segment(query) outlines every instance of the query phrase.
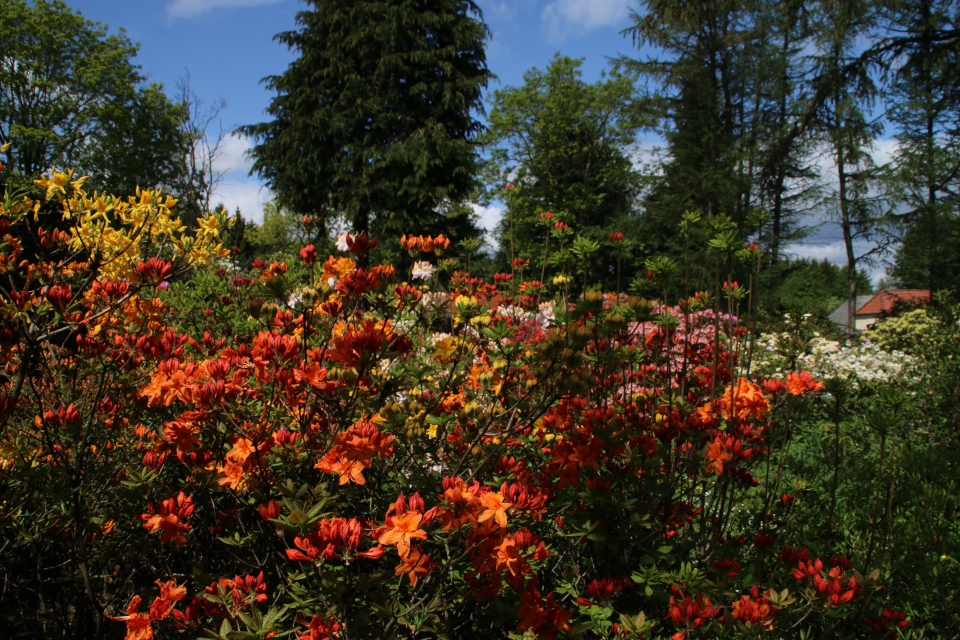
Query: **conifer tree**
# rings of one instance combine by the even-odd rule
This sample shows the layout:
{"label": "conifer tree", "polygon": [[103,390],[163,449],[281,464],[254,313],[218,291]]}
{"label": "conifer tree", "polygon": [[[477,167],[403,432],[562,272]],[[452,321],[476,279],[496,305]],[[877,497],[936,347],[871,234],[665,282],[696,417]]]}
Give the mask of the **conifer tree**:
{"label": "conifer tree", "polygon": [[960,273],[960,223],[957,206],[960,196],[960,54],[955,48],[940,46],[938,42],[944,32],[950,29],[951,10],[957,3],[946,0],[911,0],[907,2],[890,3],[884,13],[886,32],[893,38],[910,37],[901,52],[903,62],[896,71],[887,93],[888,117],[895,127],[898,146],[887,179],[889,194],[898,207],[898,230],[901,240],[892,274],[902,286],[935,290],[955,287]]}
{"label": "conifer tree", "polygon": [[429,233],[441,231],[444,218],[436,209],[443,200],[459,200],[475,186],[476,147],[473,139],[482,127],[475,117],[481,106],[481,91],[491,76],[486,66],[484,44],[488,31],[473,0],[308,0],[311,8],[297,14],[298,30],[277,34],[276,39],[300,54],[283,74],[266,78],[268,88],[277,92],[266,112],[274,119],[238,129],[258,141],[252,151],[253,169],[274,190],[282,207],[326,221],[342,216],[355,231],[390,237],[404,232]]}
{"label": "conifer tree", "polygon": [[870,0],[822,0],[817,7],[817,31],[814,75],[822,82],[830,82],[831,90],[821,107],[817,124],[836,167],[836,186],[828,190],[824,203],[834,216],[841,229],[846,257],[849,289],[848,314],[852,328],[855,317],[854,310],[858,287],[856,276],[857,269],[868,257],[863,254],[858,255],[857,241],[870,239],[878,221],[877,211],[867,196],[873,174],[873,164],[870,151],[880,127],[867,119],[866,107],[876,95],[876,86],[866,67],[850,68],[856,44],[875,24],[876,14]]}

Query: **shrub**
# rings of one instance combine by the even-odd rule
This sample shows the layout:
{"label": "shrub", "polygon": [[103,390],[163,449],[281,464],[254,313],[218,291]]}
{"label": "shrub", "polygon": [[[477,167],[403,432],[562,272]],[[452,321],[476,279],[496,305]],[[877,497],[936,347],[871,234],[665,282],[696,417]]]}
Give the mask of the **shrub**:
{"label": "shrub", "polygon": [[[842,543],[836,532],[844,515],[831,504],[826,531],[800,524],[823,506],[789,484],[795,434],[822,385],[808,374],[789,370],[760,382],[740,375],[748,333],[701,293],[674,306],[593,291],[568,302],[561,278],[551,297],[543,284],[454,273],[446,291],[404,283],[391,265],[358,266],[373,240],[347,237],[347,251],[323,260],[305,246],[301,265],[259,262],[245,275],[196,272],[193,293],[171,294],[189,283],[184,270],[226,255],[216,241],[227,220],[209,216],[191,238],[170,215],[168,201],[149,191],[132,200],[92,199],[64,175],[41,182],[46,202],[8,197],[0,214],[0,264],[10,280],[3,288],[0,473],[4,617],[20,635],[143,638],[185,635],[228,638],[431,637],[746,637],[798,628],[829,638],[860,634],[867,615],[880,634],[901,625],[903,604],[894,594],[879,604],[881,561]],[[403,239],[416,257],[437,261],[446,246],[443,238]],[[882,449],[878,486],[893,479],[891,445]],[[37,238],[37,256],[26,256],[21,248],[25,237]]]}

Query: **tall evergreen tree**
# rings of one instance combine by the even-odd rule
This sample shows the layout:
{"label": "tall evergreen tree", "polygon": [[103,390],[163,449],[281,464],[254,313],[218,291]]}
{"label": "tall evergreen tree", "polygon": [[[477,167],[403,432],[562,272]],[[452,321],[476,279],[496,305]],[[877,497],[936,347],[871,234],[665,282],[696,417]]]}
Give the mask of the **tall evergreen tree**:
{"label": "tall evergreen tree", "polygon": [[283,74],[266,78],[266,85],[277,93],[266,111],[274,120],[238,129],[259,141],[252,151],[253,169],[277,194],[278,204],[297,213],[314,215],[319,221],[344,216],[354,231],[390,236],[406,232],[434,232],[443,230],[444,217],[436,208],[444,200],[458,200],[475,186],[476,147],[473,139],[482,127],[474,115],[481,108],[481,91],[491,77],[485,63],[484,42],[489,33],[473,0],[308,0],[312,8],[297,14],[298,30],[281,33],[275,38],[300,54]]}
{"label": "tall evergreen tree", "polygon": [[875,5],[869,0],[821,0],[817,5],[814,77],[830,83],[831,91],[821,107],[817,124],[836,167],[836,187],[829,188],[824,204],[840,226],[846,255],[849,290],[848,313],[852,328],[858,285],[856,275],[858,266],[864,262],[866,255],[857,253],[856,241],[871,238],[878,220],[877,211],[868,198],[873,166],[870,150],[879,131],[878,124],[867,121],[866,108],[876,96],[876,86],[866,67],[851,66],[855,47],[876,23]]}
{"label": "tall evergreen tree", "polygon": [[779,263],[785,245],[803,235],[807,231],[800,226],[801,217],[817,196],[817,174],[813,160],[815,141],[810,135],[785,138],[790,124],[797,116],[806,98],[805,76],[810,70],[802,54],[804,46],[809,44],[812,31],[809,4],[800,0],[773,2],[769,0],[757,0],[750,4],[755,35],[750,42],[752,64],[754,125],[746,147],[753,160],[756,201],[770,216],[770,233],[764,248],[772,265]]}
{"label": "tall evergreen tree", "polygon": [[887,177],[890,197],[899,207],[897,231],[902,235],[892,274],[902,286],[931,289],[954,288],[960,275],[960,220],[957,206],[960,201],[960,51],[937,45],[944,31],[950,30],[957,2],[950,0],[910,0],[905,2],[889,2],[884,12],[886,32],[893,38],[911,38],[902,50],[902,61],[887,92],[888,118],[895,127],[898,149]]}
{"label": "tall evergreen tree", "polygon": [[727,214],[740,221],[745,215],[740,196],[744,188],[738,176],[737,139],[742,133],[738,126],[745,96],[740,67],[743,57],[745,23],[742,3],[731,1],[679,3],[668,0],[645,0],[645,13],[633,13],[634,25],[626,31],[638,45],[651,45],[661,50],[664,57],[641,60],[620,57],[621,65],[659,83],[658,90],[649,97],[648,105],[659,118],[668,144],[669,158],[664,165],[662,179],[655,182],[653,197],[647,199],[648,215],[666,220],[674,226],[686,209],[699,209],[706,215]]}
{"label": "tall evergreen tree", "polygon": [[[729,215],[741,233],[750,234],[758,230],[751,226],[752,214],[758,207],[772,212],[774,238],[764,246],[776,262],[786,239],[794,238],[800,213],[811,195],[811,143],[798,135],[784,145],[775,144],[788,128],[803,98],[800,80],[804,70],[800,53],[809,36],[804,3],[763,0],[676,3],[669,0],[646,0],[642,12],[633,13],[634,25],[625,31],[639,44],[657,47],[662,57],[639,60],[621,57],[619,63],[658,83],[647,103],[660,120],[667,147],[662,170],[650,178],[651,187],[643,203],[643,226],[655,252],[670,254],[686,253],[686,245],[675,241],[684,212],[698,211],[707,217]],[[705,239],[694,236],[691,243],[694,254],[705,249]],[[697,287],[707,285],[697,267],[691,274]],[[694,264],[704,266],[708,262],[697,257]]]}

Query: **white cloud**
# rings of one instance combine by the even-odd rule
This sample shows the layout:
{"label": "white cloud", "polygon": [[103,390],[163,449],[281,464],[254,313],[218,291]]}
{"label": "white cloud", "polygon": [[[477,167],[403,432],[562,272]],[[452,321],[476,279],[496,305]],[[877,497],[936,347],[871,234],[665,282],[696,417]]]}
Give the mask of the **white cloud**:
{"label": "white cloud", "polygon": [[485,241],[491,246],[493,251],[496,251],[498,243],[494,233],[495,228],[503,216],[504,212],[504,207],[496,205],[484,206],[475,203],[471,203],[475,213],[480,217],[480,227],[485,230]]}
{"label": "white cloud", "polygon": [[504,212],[504,208],[497,205],[484,206],[477,204],[471,203],[475,213],[480,217],[480,226],[488,232],[492,232],[502,217]]}
{"label": "white cloud", "polygon": [[217,188],[210,201],[215,204],[222,202],[231,214],[239,207],[242,215],[246,220],[260,224],[263,220],[264,205],[272,199],[273,195],[268,188],[253,181],[241,181],[231,180],[222,182]]}
{"label": "white cloud", "polygon": [[555,0],[544,7],[542,17],[552,40],[562,40],[574,30],[586,31],[606,26],[614,26],[620,24],[628,15],[628,0]]}
{"label": "white cloud", "polygon": [[275,4],[283,0],[173,0],[167,7],[167,15],[171,18],[191,18],[218,9],[228,9]]}
{"label": "white cloud", "polygon": [[231,135],[224,138],[221,145],[220,153],[214,161],[214,170],[226,176],[236,175],[237,179],[245,179],[254,161],[244,155],[254,146],[253,140],[245,136]]}
{"label": "white cloud", "polygon": [[489,2],[484,8],[484,19],[488,22],[513,19],[516,14],[517,6],[513,3],[503,0],[497,1]]}
{"label": "white cloud", "polygon": [[900,142],[892,138],[890,139],[878,139],[875,141],[874,148],[872,155],[873,160],[876,166],[882,166],[892,161],[900,149]]}
{"label": "white cloud", "polygon": [[[842,267],[847,265],[846,247],[842,240],[831,241],[825,236],[820,242],[810,243],[799,243],[787,246],[788,251],[800,258],[812,259],[819,261],[825,259],[831,263]],[[886,265],[878,262],[873,264],[858,263],[857,270],[865,270],[875,286],[882,278],[886,277]],[[862,242],[854,242],[854,249],[857,256],[862,255],[874,247],[871,243]]]}

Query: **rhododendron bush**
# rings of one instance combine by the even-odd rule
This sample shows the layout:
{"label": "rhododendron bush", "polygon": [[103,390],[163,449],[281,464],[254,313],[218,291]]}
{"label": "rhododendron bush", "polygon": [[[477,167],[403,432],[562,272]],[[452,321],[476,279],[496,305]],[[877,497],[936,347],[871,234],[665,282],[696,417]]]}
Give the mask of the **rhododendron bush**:
{"label": "rhododendron bush", "polygon": [[[782,480],[794,415],[821,393],[823,382],[799,370],[768,379],[747,377],[743,363],[749,335],[714,295],[699,294],[674,306],[591,291],[575,299],[536,282],[512,283],[508,273],[491,284],[459,272],[441,286],[433,266],[449,241],[442,237],[403,240],[416,259],[411,274],[364,262],[374,238],[347,236],[339,253],[324,259],[311,244],[299,253],[300,264],[258,262],[242,273],[224,258],[218,235],[230,221],[213,215],[187,233],[172,214],[172,202],[148,190],[126,200],[85,193],[80,182],[59,174],[41,182],[37,198],[8,194],[0,220],[3,373],[0,379],[3,605],[27,635],[84,637],[357,638],[591,637],[614,638],[784,637],[812,630],[824,637],[887,635],[912,623],[879,592],[881,566],[827,536],[803,540],[791,526],[801,497]],[[188,268],[209,268],[222,292],[196,306],[176,303]]]}

